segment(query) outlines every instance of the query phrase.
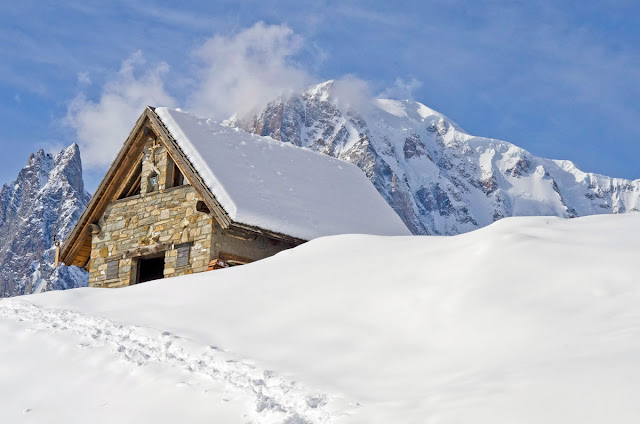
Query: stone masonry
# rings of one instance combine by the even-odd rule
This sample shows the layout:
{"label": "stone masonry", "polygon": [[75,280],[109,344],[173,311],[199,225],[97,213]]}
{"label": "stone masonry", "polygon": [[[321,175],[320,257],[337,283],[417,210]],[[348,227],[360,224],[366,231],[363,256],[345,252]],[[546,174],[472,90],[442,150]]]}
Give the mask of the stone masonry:
{"label": "stone masonry", "polygon": [[[155,139],[146,143],[143,150],[140,194],[115,201],[109,205],[99,222],[100,232],[92,236],[92,249],[89,267],[89,285],[97,287],[116,287],[134,284],[137,273],[137,259],[151,254],[160,255],[164,254],[165,262],[164,276],[169,277],[207,270],[212,242],[213,223],[210,215],[196,211],[196,205],[199,200],[193,187],[189,185],[172,187],[174,164],[165,147]],[[176,268],[177,251],[176,247],[190,242],[188,265]],[[118,261],[117,276],[107,275],[108,262]]]}
{"label": "stone masonry", "polygon": [[[213,225],[211,215],[195,211],[198,200],[193,186],[180,186],[165,190],[118,200],[109,205],[99,223],[102,232],[93,236],[89,285],[97,287],[116,287],[129,285],[135,282],[137,257],[145,256],[145,252],[153,252],[152,248],[160,246],[159,250],[153,253],[160,253],[164,250],[165,265],[164,276],[168,277],[205,271],[211,256]],[[191,241],[188,266],[176,268],[177,251],[175,247]],[[107,280],[107,262],[118,260],[118,274],[116,279]]]}

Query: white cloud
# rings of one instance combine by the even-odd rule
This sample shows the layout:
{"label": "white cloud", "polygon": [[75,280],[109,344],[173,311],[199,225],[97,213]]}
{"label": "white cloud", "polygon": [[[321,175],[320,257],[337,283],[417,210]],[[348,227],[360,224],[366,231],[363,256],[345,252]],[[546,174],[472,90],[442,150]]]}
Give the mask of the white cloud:
{"label": "white cloud", "polygon": [[196,56],[201,61],[197,89],[187,98],[186,107],[196,113],[219,119],[224,119],[237,112],[241,114],[264,104],[281,94],[304,88],[313,81],[309,73],[295,63],[294,58],[303,46],[303,38],[297,35],[286,25],[269,25],[259,22],[251,27],[231,36],[215,35],[196,51]]}
{"label": "white cloud", "polygon": [[[296,64],[294,59],[301,51],[304,40],[285,25],[267,25],[260,22],[233,35],[216,35],[197,48],[191,58],[198,62],[198,71],[193,75],[184,74],[180,78],[191,78],[190,87],[179,95],[184,101],[178,102],[168,91],[163,81],[168,78],[169,67],[166,63],[148,64],[140,51],[123,61],[121,69],[105,83],[98,98],[94,100],[81,93],[70,102],[64,122],[75,131],[82,152],[84,163],[89,172],[97,171],[109,165],[129,133],[137,118],[147,105],[176,107],[180,103],[185,109],[202,116],[223,120],[235,113],[245,114],[264,105],[278,96],[301,90],[316,82],[308,71]],[[352,75],[347,75],[336,80],[334,84],[334,95],[340,107],[361,110],[371,104],[372,93],[368,83]],[[88,73],[80,73],[77,81],[85,87],[92,82]],[[405,83],[400,80],[405,90],[414,82]]]}
{"label": "white cloud", "polygon": [[368,82],[353,75],[348,74],[334,81],[333,94],[339,107],[344,110],[351,109],[362,112],[371,105],[372,93]]}
{"label": "white cloud", "polygon": [[[193,53],[199,67],[188,93],[181,93],[188,111],[220,120],[225,119],[234,113],[245,113],[266,103],[279,95],[301,89],[313,82],[308,72],[296,65],[293,59],[303,46],[303,39],[285,25],[268,25],[260,22],[231,36],[217,35],[208,40]],[[137,52],[122,63],[121,69],[106,82],[97,101],[89,100],[83,92],[77,95],[69,104],[65,121],[75,132],[82,151],[84,163],[88,169],[108,166],[116,155],[139,115],[147,105],[176,107],[178,102],[167,90],[163,81],[167,76],[170,67],[165,63],[147,64],[141,52]],[[92,82],[88,73],[79,73],[78,82],[83,85],[88,85]]]}
{"label": "white cloud", "polygon": [[401,99],[413,99],[413,92],[418,89],[423,85],[422,82],[414,78],[407,81],[402,78],[397,78],[392,86],[385,89],[379,96],[384,98]]}
{"label": "white cloud", "polygon": [[118,73],[106,83],[98,100],[94,101],[88,100],[82,92],[72,100],[68,107],[65,123],[74,129],[82,152],[84,164],[90,167],[99,167],[108,166],[115,157],[138,117],[147,105],[175,106],[176,100],[164,90],[163,78],[169,68],[166,63],[151,65],[147,64],[141,52],[137,52],[124,61]]}

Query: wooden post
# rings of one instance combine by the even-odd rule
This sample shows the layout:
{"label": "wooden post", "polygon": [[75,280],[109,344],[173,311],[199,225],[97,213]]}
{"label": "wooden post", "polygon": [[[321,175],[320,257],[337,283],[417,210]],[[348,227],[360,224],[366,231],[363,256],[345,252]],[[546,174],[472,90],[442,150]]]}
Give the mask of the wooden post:
{"label": "wooden post", "polygon": [[60,258],[60,243],[57,239],[56,241],[56,237],[54,235],[55,254],[55,266],[56,268],[59,266]]}

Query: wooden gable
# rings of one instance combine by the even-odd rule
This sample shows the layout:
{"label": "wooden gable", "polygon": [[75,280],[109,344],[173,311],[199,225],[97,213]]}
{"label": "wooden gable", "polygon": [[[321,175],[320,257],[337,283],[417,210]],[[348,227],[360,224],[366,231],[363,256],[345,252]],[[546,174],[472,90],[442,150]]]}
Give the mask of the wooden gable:
{"label": "wooden gable", "polygon": [[109,204],[121,197],[130,195],[140,188],[140,175],[139,166],[142,160],[144,146],[147,141],[154,138],[164,145],[173,161],[187,181],[196,189],[217,222],[223,229],[229,227],[231,221],[226,213],[210,192],[191,164],[157,116],[151,107],[147,107],[137,121],[120,151],[101,182],[75,226],[65,241],[61,249],[61,262],[70,265],[86,267],[91,255],[91,227],[97,223]]}

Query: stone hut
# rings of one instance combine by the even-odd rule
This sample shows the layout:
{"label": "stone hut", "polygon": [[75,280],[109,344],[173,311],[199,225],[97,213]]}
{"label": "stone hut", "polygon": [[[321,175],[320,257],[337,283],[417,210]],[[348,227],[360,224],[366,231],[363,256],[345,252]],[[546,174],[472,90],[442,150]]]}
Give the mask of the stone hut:
{"label": "stone hut", "polygon": [[122,287],[160,278],[170,277],[248,263],[265,258],[319,236],[349,233],[388,235],[408,235],[409,231],[360,170],[351,164],[285,143],[226,127],[178,110],[147,107],[138,120],[78,222],[62,246],[59,259],[66,264],[82,267],[89,271],[89,285],[95,287]]}

